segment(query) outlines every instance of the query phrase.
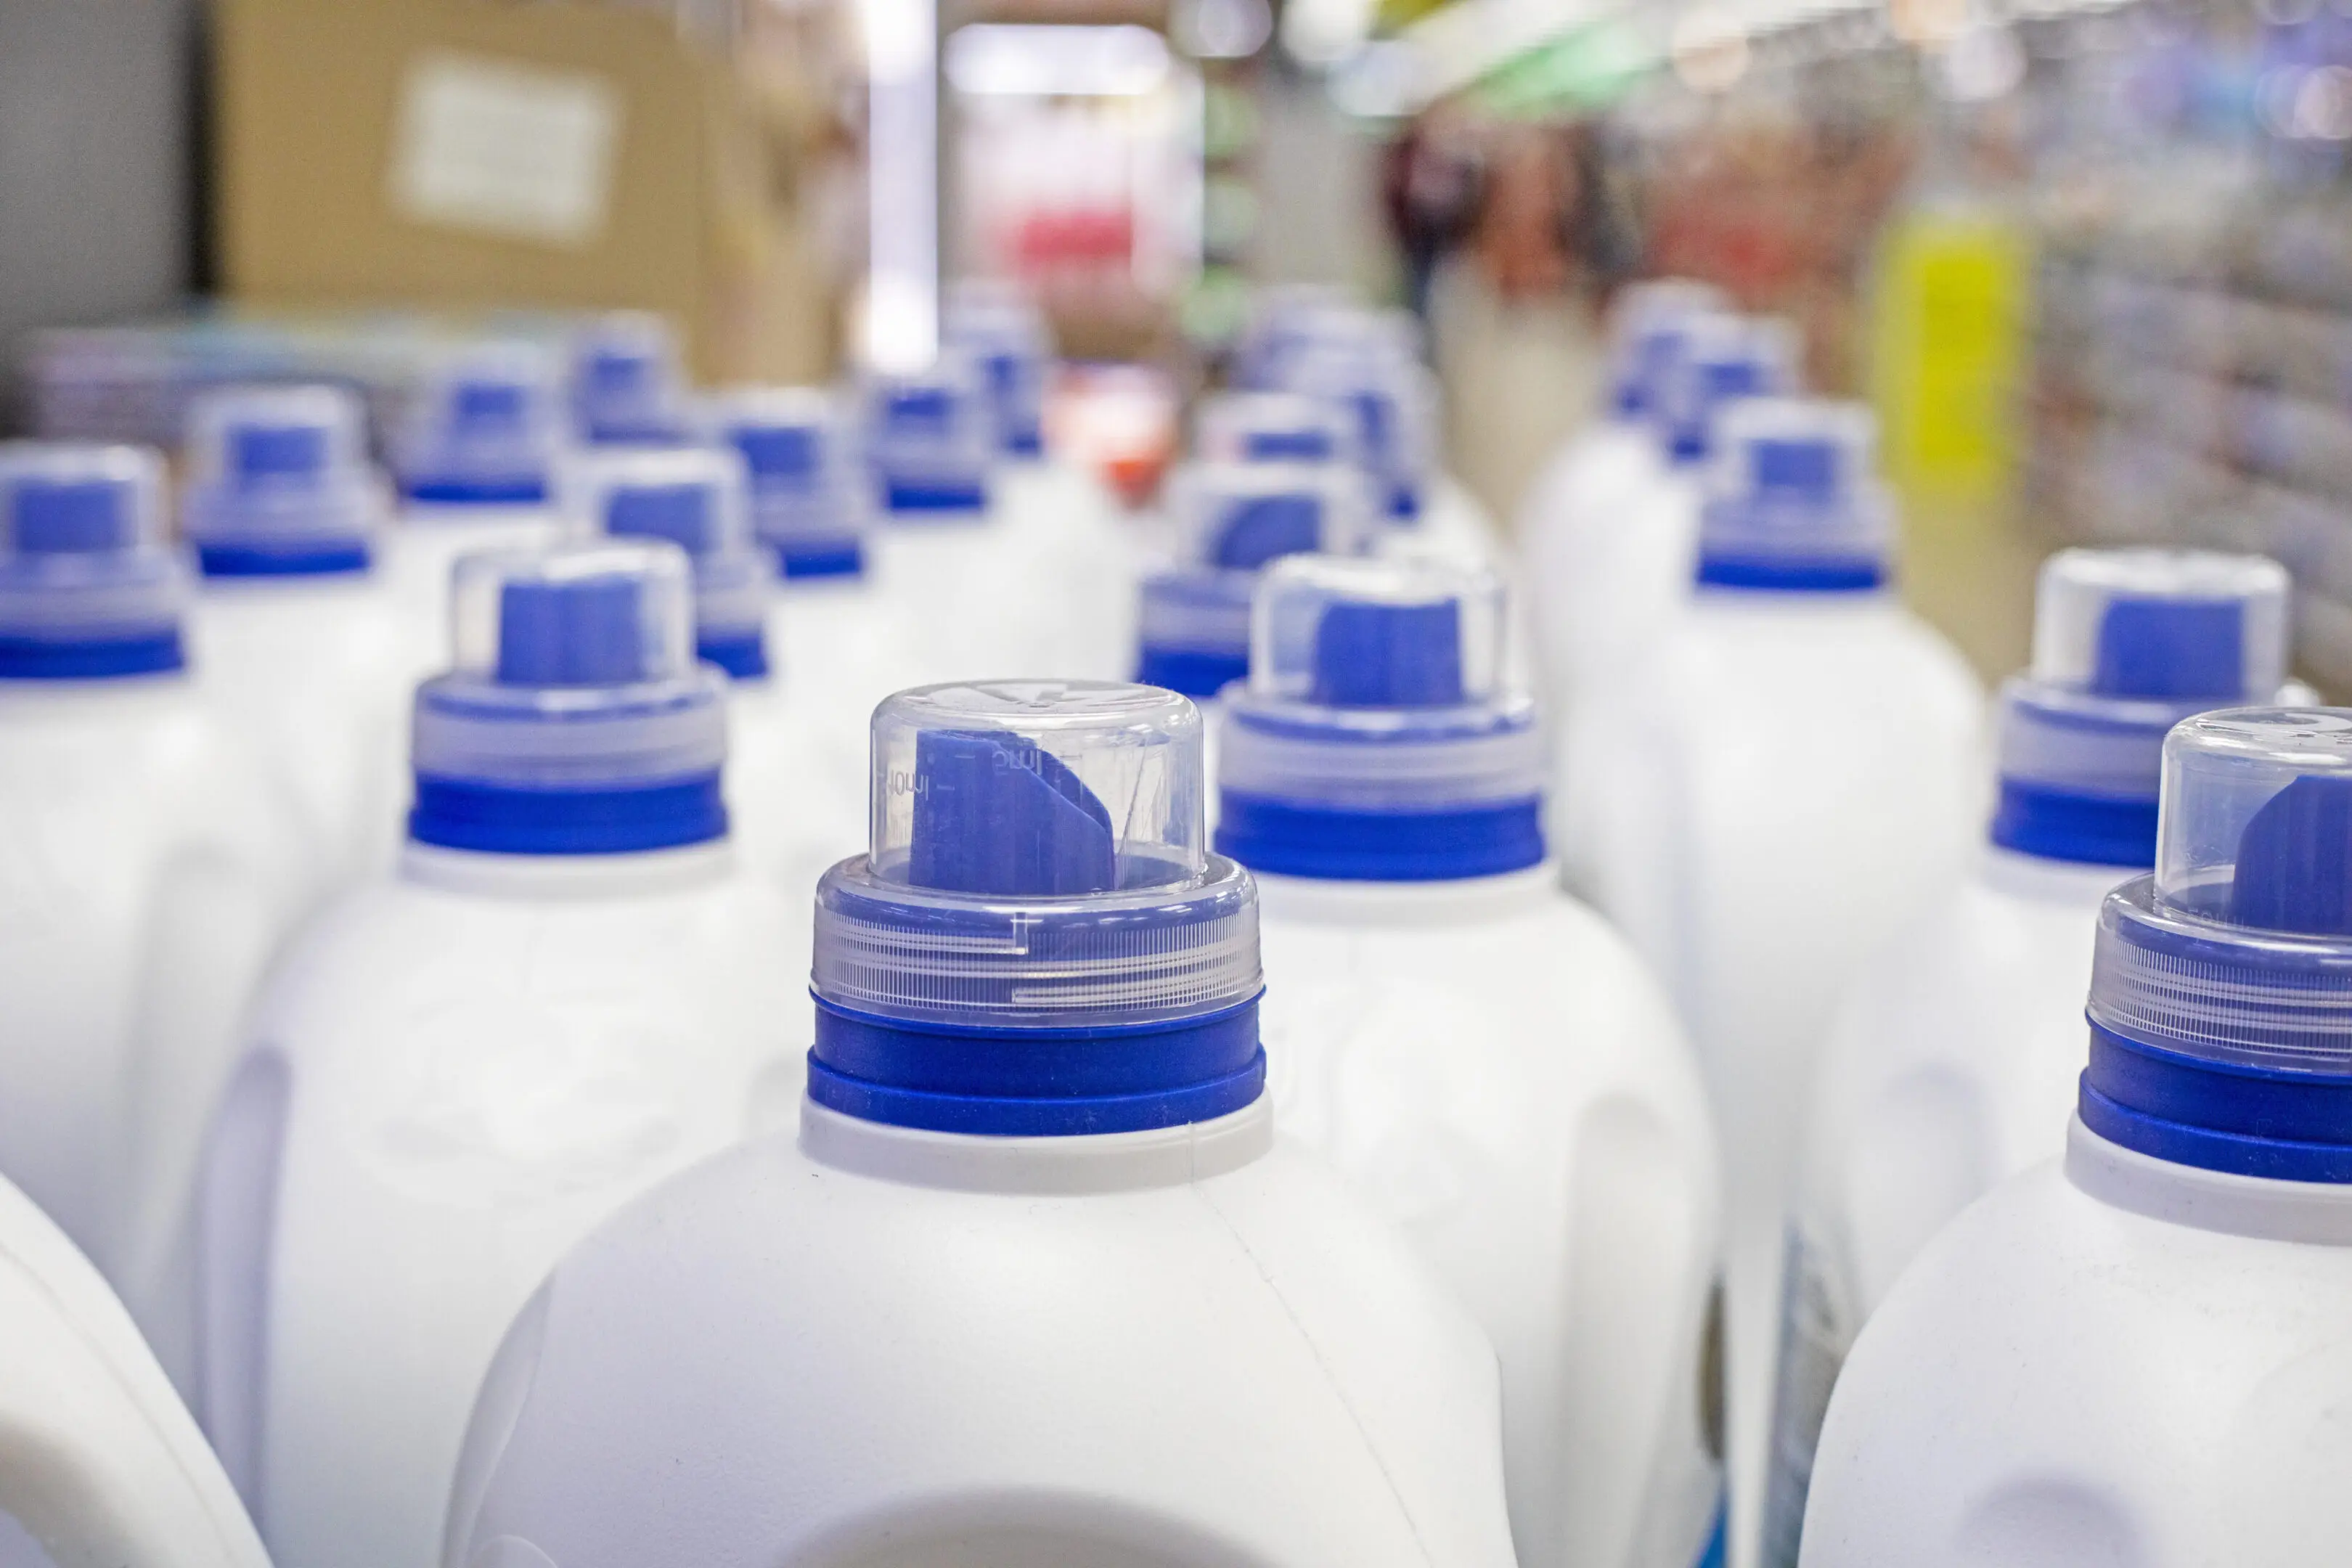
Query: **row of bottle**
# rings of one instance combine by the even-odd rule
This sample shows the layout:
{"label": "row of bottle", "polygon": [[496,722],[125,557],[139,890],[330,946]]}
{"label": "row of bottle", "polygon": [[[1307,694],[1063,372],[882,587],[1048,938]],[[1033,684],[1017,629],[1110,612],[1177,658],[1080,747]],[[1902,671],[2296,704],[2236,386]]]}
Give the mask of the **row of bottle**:
{"label": "row of bottle", "polygon": [[[2285,679],[2289,582],[2268,560],[2192,552],[2063,551],[2043,568],[2032,668],[2000,691],[1991,802],[1974,795],[1975,698],[1955,658],[1886,598],[1886,507],[1867,484],[1867,427],[1860,414],[1769,395],[1790,380],[1769,329],[1729,316],[1706,291],[1674,284],[1635,292],[1622,319],[1616,416],[1562,452],[1523,521],[1555,705],[1566,706],[1559,778],[1570,872],[1659,969],[1698,1046],[1729,1167],[1735,1562],[2291,1562],[2347,1537],[2335,1488],[2309,1487],[2334,1450],[2317,1411],[2340,1395],[2320,1326],[2345,1300],[2328,1224],[2352,1127],[2340,1112],[2347,1043],[2336,1024],[2346,881],[2333,811],[2352,758],[2344,715],[2321,709],[2209,710],[2309,699]],[[2183,1485],[2222,1472],[2263,1478],[2251,1501]],[[2171,1371],[2220,1358],[2238,1370],[2187,1386]]]}

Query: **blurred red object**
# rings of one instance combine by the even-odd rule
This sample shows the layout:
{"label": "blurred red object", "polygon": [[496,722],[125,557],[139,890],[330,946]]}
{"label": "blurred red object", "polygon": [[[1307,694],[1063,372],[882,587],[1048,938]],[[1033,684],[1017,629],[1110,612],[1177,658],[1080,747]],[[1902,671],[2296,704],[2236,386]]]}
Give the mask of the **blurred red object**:
{"label": "blurred red object", "polygon": [[1045,414],[1049,447],[1093,470],[1130,507],[1142,507],[1151,500],[1181,446],[1181,401],[1172,379],[1163,372],[1146,364],[1078,364],[1066,366],[1050,392]]}

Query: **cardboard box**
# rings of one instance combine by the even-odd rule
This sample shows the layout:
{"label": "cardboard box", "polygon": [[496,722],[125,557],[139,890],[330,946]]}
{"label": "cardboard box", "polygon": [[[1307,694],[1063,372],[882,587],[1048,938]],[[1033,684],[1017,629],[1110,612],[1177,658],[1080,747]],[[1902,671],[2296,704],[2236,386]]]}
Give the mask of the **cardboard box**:
{"label": "cardboard box", "polygon": [[630,307],[663,311],[678,326],[701,380],[814,381],[832,371],[835,305],[811,262],[779,163],[790,160],[756,92],[730,58],[683,37],[667,17],[607,5],[494,0],[220,0],[215,8],[217,227],[224,289],[241,301],[271,306]]}

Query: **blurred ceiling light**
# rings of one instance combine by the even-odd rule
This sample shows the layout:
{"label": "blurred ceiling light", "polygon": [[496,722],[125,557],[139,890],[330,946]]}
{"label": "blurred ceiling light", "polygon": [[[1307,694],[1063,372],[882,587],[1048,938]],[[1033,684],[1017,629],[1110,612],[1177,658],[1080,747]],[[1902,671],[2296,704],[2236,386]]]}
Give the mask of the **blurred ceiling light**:
{"label": "blurred ceiling light", "polygon": [[1748,34],[1740,19],[1727,8],[1698,5],[1678,17],[1668,46],[1675,75],[1689,89],[1699,93],[1721,93],[1738,83],[1748,70],[1750,56]]}
{"label": "blurred ceiling light", "polygon": [[1181,0],[1172,12],[1172,26],[1179,44],[1193,58],[1206,59],[1245,58],[1257,53],[1270,38],[1275,22],[1268,0]]}
{"label": "blurred ceiling light", "polygon": [[1943,49],[1937,61],[1937,77],[1948,99],[1962,103],[1988,102],[2004,96],[2020,85],[2027,68],[2026,54],[2011,28],[2003,26],[1979,25],[1966,29]]}
{"label": "blurred ceiling light", "polygon": [[1328,88],[1332,100],[1343,112],[1362,119],[1399,119],[1418,111],[1428,100],[1428,73],[1422,51],[1401,38],[1368,43],[1334,70]]}
{"label": "blurred ceiling light", "polygon": [[1156,91],[1169,78],[1170,59],[1166,42],[1160,33],[1138,25],[1093,26],[1073,25],[976,24],[959,28],[947,39],[947,78],[958,92],[977,96],[1139,96]]}
{"label": "blurred ceiling light", "polygon": [[1375,0],[1287,0],[1279,27],[1284,48],[1301,64],[1317,68],[1328,68],[1354,54],[1369,37],[1375,10]]}

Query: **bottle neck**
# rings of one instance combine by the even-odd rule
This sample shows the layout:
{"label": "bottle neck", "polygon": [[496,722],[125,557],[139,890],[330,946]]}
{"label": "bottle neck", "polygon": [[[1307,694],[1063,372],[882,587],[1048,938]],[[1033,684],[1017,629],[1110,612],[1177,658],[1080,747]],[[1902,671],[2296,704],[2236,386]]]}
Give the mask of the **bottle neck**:
{"label": "bottle neck", "polygon": [[2179,1163],[2127,1149],[2091,1131],[2077,1116],[2070,1124],[2064,1172],[2072,1185],[2100,1203],[2158,1220],[2223,1234],[2309,1245],[2352,1247],[2352,1184],[2297,1182],[2244,1175]]}
{"label": "bottle neck", "polygon": [[912,1186],[1038,1195],[1082,1195],[1181,1185],[1241,1169],[1269,1151],[1275,1132],[1270,1098],[1262,1094],[1247,1106],[1208,1121],[1129,1132],[1069,1136],[1020,1137],[943,1132],[864,1120],[803,1100],[799,1145],[807,1157],[837,1170]]}
{"label": "bottle neck", "polygon": [[444,847],[410,841],[402,846],[397,874],[404,880],[446,891],[536,901],[588,900],[679,892],[713,885],[729,878],[737,867],[732,841],[722,838],[677,848],[609,854],[566,856],[499,853]]}

